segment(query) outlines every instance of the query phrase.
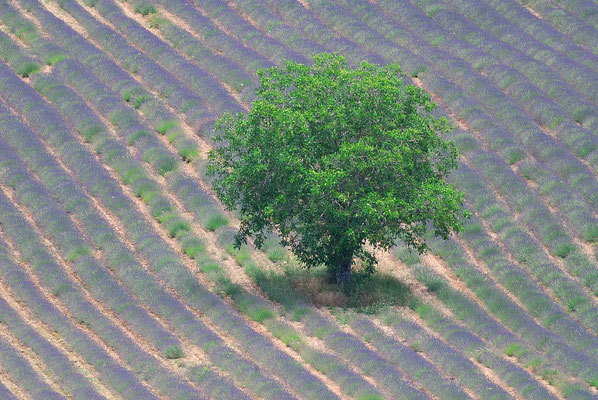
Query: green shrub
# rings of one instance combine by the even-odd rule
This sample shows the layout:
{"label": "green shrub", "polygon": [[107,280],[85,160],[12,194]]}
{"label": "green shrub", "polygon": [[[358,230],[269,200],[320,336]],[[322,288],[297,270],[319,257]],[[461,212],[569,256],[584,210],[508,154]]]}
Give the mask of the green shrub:
{"label": "green shrub", "polygon": [[150,14],[154,14],[156,13],[156,9],[154,5],[143,2],[140,2],[135,6],[134,11],[144,16],[146,16]]}
{"label": "green shrub", "polygon": [[169,346],[164,349],[164,356],[168,359],[178,359],[183,357],[183,353],[179,346],[173,345],[174,346]]}
{"label": "green shrub", "polygon": [[208,219],[205,225],[205,228],[210,231],[214,231],[220,227],[224,226],[228,224],[228,219],[223,215],[219,213],[217,214],[211,215]]}
{"label": "green shrub", "polygon": [[18,75],[23,76],[21,77],[26,78],[40,71],[40,69],[41,69],[39,64],[34,62],[28,62],[18,67],[17,71]]}

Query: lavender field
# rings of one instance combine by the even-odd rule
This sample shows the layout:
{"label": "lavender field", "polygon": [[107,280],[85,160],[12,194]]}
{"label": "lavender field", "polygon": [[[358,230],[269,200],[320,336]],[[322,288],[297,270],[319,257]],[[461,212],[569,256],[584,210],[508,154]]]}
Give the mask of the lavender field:
{"label": "lavender field", "polygon": [[[598,0],[0,0],[0,399],[478,399],[598,399]],[[455,129],[444,138],[455,142],[462,156],[449,181],[464,193],[470,217],[462,233],[447,240],[429,237],[430,252],[420,256],[401,245],[380,256],[379,272],[373,277],[393,297],[355,300],[327,285],[318,271],[305,272],[272,235],[261,249],[232,247],[239,220],[216,199],[205,171],[208,153],[214,144],[213,121],[224,113],[248,110],[255,95],[258,68],[281,65],[286,59],[310,64],[315,53],[340,52],[354,66],[365,60],[380,64],[399,63],[407,81],[428,91]]]}

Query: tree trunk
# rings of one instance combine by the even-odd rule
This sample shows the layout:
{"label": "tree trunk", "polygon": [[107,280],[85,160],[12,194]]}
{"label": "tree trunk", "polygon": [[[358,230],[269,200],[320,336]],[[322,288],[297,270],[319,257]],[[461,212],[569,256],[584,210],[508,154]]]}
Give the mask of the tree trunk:
{"label": "tree trunk", "polygon": [[337,284],[342,285],[348,282],[350,278],[352,259],[347,259],[349,260],[345,260],[341,261],[337,267],[336,272],[335,278]]}

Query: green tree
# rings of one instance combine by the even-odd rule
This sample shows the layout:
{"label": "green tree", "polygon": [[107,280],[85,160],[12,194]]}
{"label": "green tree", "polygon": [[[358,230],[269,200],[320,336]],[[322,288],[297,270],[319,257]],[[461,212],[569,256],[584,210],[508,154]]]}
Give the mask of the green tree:
{"label": "green tree", "polygon": [[259,70],[260,85],[250,111],[236,115],[225,114],[216,123],[216,148],[211,151],[208,173],[214,177],[213,188],[228,209],[239,209],[241,224],[236,240],[237,247],[246,242],[248,236],[254,235],[257,248],[261,246],[268,231],[273,230],[279,234],[282,245],[286,246],[308,267],[325,264],[338,284],[348,282],[354,260],[361,259],[367,272],[374,271],[376,261],[372,248],[387,250],[401,239],[421,253],[427,248],[423,236],[428,228],[446,239],[452,231],[461,231],[460,214],[463,195],[444,180],[447,173],[456,166],[457,150],[453,143],[441,140],[438,133],[448,133],[451,129],[445,118],[435,118],[430,113],[436,106],[423,90],[403,82],[401,69],[395,64],[380,67],[366,62],[353,70],[340,55],[324,53],[315,56],[313,67],[287,61],[284,67],[273,67]]}

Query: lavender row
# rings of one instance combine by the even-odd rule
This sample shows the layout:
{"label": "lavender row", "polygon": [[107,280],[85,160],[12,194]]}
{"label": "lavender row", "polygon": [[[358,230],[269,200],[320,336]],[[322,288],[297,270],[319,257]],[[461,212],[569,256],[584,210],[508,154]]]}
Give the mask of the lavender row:
{"label": "lavender row", "polygon": [[[175,192],[184,194],[194,213],[206,213],[206,206],[213,210],[216,205],[211,198],[205,198],[206,194],[200,191],[200,187],[192,178],[186,177],[182,174],[173,175],[169,174],[167,179],[173,183]],[[367,393],[376,393],[372,387],[333,358],[312,351],[310,360],[312,364],[324,367],[333,362],[338,367],[333,370],[329,368],[324,370],[335,378],[352,386],[346,390]],[[62,103],[71,107],[81,101],[71,92],[67,91],[65,87],[48,78],[41,78],[36,80],[35,85],[48,98],[62,110]],[[94,81],[93,77],[89,76],[86,82],[83,86],[86,93],[105,93],[98,97],[102,98],[102,103],[111,103],[107,89]],[[65,112],[65,118],[76,118],[94,126],[101,124],[89,109],[79,108],[76,113]],[[104,146],[110,147],[112,152],[120,154],[124,157],[126,150],[116,151],[120,148],[116,142],[109,146],[106,144],[111,141],[104,128],[97,130],[92,142],[98,141]],[[68,82],[80,82],[83,80],[75,78],[73,70],[65,66],[66,60],[56,66],[56,71],[67,78]],[[167,201],[163,200],[158,203],[164,213],[172,211],[172,207],[168,205]],[[154,200],[160,198],[161,194],[155,193],[147,204],[153,207]],[[233,296],[236,302],[241,303],[247,306],[247,299],[237,299],[238,296]],[[124,175],[130,176],[126,168],[122,168]],[[102,107],[101,111],[108,112],[109,107]],[[188,255],[191,248],[182,248]],[[134,164],[129,167],[129,169],[140,168]],[[135,182],[132,178],[130,183],[134,188]],[[80,125],[73,119],[75,126]],[[137,140],[132,144],[137,146]],[[176,236],[181,235],[178,231]],[[87,99],[94,101],[91,97]],[[130,120],[134,119],[131,115]]]}
{"label": "lavender row", "polygon": [[[199,284],[197,280],[178,260],[178,255],[163,241],[159,237],[130,202],[117,201],[117,193],[122,200],[122,192],[115,181],[109,175],[96,173],[94,178],[102,181],[104,186],[101,195],[101,200],[106,202],[106,207],[115,213],[129,231],[131,241],[136,245],[138,250],[148,261],[150,265],[163,280],[195,308],[209,315],[215,323],[238,340],[254,359],[262,360],[261,364],[276,374],[281,376],[299,391],[313,392],[322,397],[330,396],[324,386],[292,359],[274,348],[273,344],[253,330],[220,299]],[[141,298],[147,296],[149,301],[159,294],[161,289],[157,285],[150,274],[144,273],[128,283],[130,289],[143,287],[144,293],[137,295]],[[31,121],[41,132],[46,129],[40,121]],[[67,129],[59,129],[52,133],[58,132],[65,137],[70,136]],[[257,342],[270,351],[262,351],[252,345]],[[258,374],[255,378],[255,382],[266,379]],[[94,193],[93,185],[90,185],[90,191],[99,197],[101,193]],[[71,138],[69,151],[76,146]],[[144,285],[140,285],[140,276],[144,276]],[[71,168],[76,174],[78,166]],[[111,161],[100,154],[107,163]],[[73,159],[72,164],[78,165]],[[88,159],[94,159],[88,155]]]}
{"label": "lavender row", "polygon": [[[490,344],[494,347],[517,359],[520,364],[533,368],[534,373],[546,380],[547,375],[553,384],[563,391],[572,389],[567,387],[571,376],[578,377],[578,372],[572,371],[574,369],[585,368],[583,362],[574,358],[567,359],[566,352],[560,354],[561,361],[556,360],[553,347],[547,352],[541,351],[545,340],[544,336],[525,338],[519,338],[500,324],[470,298],[466,295],[450,287],[445,280],[420,263],[419,257],[404,246],[399,246],[397,254],[409,267],[417,279],[422,283],[464,323],[472,332],[465,330],[441,314],[428,304],[423,303],[416,306],[415,311],[437,332],[452,345],[477,357],[483,357],[478,360],[492,369],[511,386],[515,387],[522,383],[520,390],[528,386],[534,386],[534,382],[526,371],[485,352]],[[488,303],[489,311],[496,312],[501,297],[496,290],[489,287],[484,278],[474,273],[468,284],[485,284],[484,288],[473,291],[490,299],[494,303]],[[506,325],[517,330],[533,330],[533,324],[524,320],[507,321]],[[413,324],[402,320],[397,321],[396,316],[391,316],[388,322],[392,324],[400,323],[394,328],[414,330]],[[590,397],[587,386],[575,386],[576,390]],[[556,366],[553,361],[565,375],[552,376]],[[467,276],[469,269],[456,271],[458,276]],[[482,338],[486,341],[481,341],[476,335]],[[574,368],[568,363],[575,364]],[[542,391],[541,387],[535,391]]]}
{"label": "lavender row", "polygon": [[25,78],[37,73],[41,70],[41,66],[33,59],[22,54],[21,48],[14,44],[11,38],[3,32],[0,32],[0,57],[19,75]]}
{"label": "lavender row", "polygon": [[[594,365],[598,365],[593,358],[575,349],[559,336],[537,324],[526,312],[513,302],[484,274],[468,261],[460,246],[453,240],[442,241],[430,238],[431,249],[445,260],[447,264],[487,306],[488,310],[507,327],[528,343],[543,351],[544,356],[553,361],[570,374],[581,377],[589,382],[596,378]],[[557,318],[548,324],[551,328],[563,330],[568,326],[579,334],[583,334],[583,328],[570,323],[566,318]],[[533,284],[529,280],[522,282],[515,282],[510,285],[528,286],[533,291]],[[493,264],[488,264],[489,268],[499,267]],[[585,349],[591,353],[594,349]]]}
{"label": "lavender row", "polygon": [[[456,377],[462,385],[468,387],[481,398],[489,399],[498,398],[510,398],[513,397],[499,386],[491,382],[468,357],[486,354],[494,356],[485,365],[496,373],[504,381],[512,387],[519,386],[524,389],[542,393],[542,387],[527,371],[513,363],[505,362],[502,368],[497,368],[497,364],[493,360],[497,357],[488,349],[488,345],[475,335],[438,314],[428,311],[426,317],[433,329],[437,329],[443,340],[437,338],[426,331],[422,326],[402,317],[398,312],[387,312],[382,318],[385,324],[393,329],[393,333],[405,341],[411,348],[424,353],[443,369],[445,373]],[[353,329],[361,329],[369,337],[373,336],[382,346],[389,338],[383,334],[365,317],[360,317],[352,323]],[[418,305],[413,308],[418,309]]]}
{"label": "lavender row", "polygon": [[[71,362],[64,354],[32,328],[25,323],[15,314],[10,314],[10,318],[4,319],[5,324],[10,322],[10,328],[24,345],[30,348],[40,359],[49,371],[56,382],[70,397],[90,399],[100,399],[104,398]],[[57,310],[51,306],[28,276],[24,273],[22,268],[15,264],[9,255],[12,251],[0,237],[0,275],[3,281],[10,286],[12,291],[37,315],[41,312],[46,312],[59,321],[64,320],[63,316],[57,317]]]}
{"label": "lavender row", "polygon": [[[330,50],[341,53],[347,57],[349,61],[357,65],[363,58],[376,62],[381,62],[382,58],[371,53],[366,52],[353,42],[345,38],[340,37],[335,34],[324,34],[320,31],[316,32],[310,31],[314,34],[306,35],[298,31],[292,26],[282,21],[278,15],[270,10],[264,3],[241,0],[230,4],[236,9],[228,11],[231,13],[238,9],[250,16],[253,24],[257,24],[260,29],[285,44],[288,48],[298,52],[310,60],[316,53]],[[306,30],[310,30],[311,26],[308,21],[296,20],[294,23],[303,25]],[[214,7],[219,1],[209,1],[210,7]],[[233,22],[239,15],[229,19]],[[221,21],[224,23],[230,21]],[[321,45],[325,42],[325,46]]]}
{"label": "lavender row", "polygon": [[[84,26],[94,39],[128,70],[137,72],[151,88],[159,93],[177,110],[184,112],[187,120],[194,129],[208,128],[214,116],[207,108],[203,99],[194,94],[179,81],[140,52],[123,41],[109,40],[117,34],[112,30],[99,23],[76,3],[72,7],[71,12],[79,11],[74,17]],[[113,60],[99,50],[34,0],[22,0],[21,4],[33,14],[46,32],[50,33],[62,48],[66,49],[106,82],[110,82],[115,91],[119,93],[138,108],[143,107],[152,96],[128,74],[115,64]],[[156,117],[164,113],[154,101],[146,107],[154,113],[160,113]],[[11,10],[10,6],[3,4],[0,8]]]}
{"label": "lavender row", "polygon": [[[484,107],[469,96],[453,83],[441,77],[427,76],[424,78],[427,88],[442,97],[448,107],[455,112],[457,116],[467,122],[472,129],[483,134],[483,139],[490,149],[498,153],[510,164],[514,164],[525,157],[527,151],[534,158],[566,182],[568,186],[592,207],[598,206],[598,184],[592,173],[566,150],[561,144],[545,136],[538,135],[535,127],[528,122],[513,131],[504,128],[492,117],[486,114]],[[519,142],[524,135],[525,145],[523,149]]]}
{"label": "lavender row", "polygon": [[[580,124],[588,112],[587,107],[595,107],[598,102],[598,90],[592,83],[598,82],[598,76],[596,71],[579,63],[541,43],[509,22],[488,6],[467,0],[460,0],[446,5],[464,14],[442,11],[433,14],[433,23],[419,10],[415,11],[413,6],[408,7],[412,12],[410,17],[417,13],[422,22],[410,25],[418,28],[437,29],[436,35],[450,33],[471,44],[481,48],[487,53],[519,71],[554,100],[567,108]],[[511,41],[503,42],[494,38],[490,32],[503,32],[507,30],[519,39],[515,42]],[[568,85],[586,96],[594,105],[588,104],[577,98]],[[445,28],[441,30],[434,22]],[[595,121],[592,130],[596,129]]]}
{"label": "lavender row", "polygon": [[[595,71],[598,71],[598,57],[576,44],[568,37],[540,19],[531,13],[514,0],[496,1],[498,0],[484,0],[485,3],[497,10],[500,16],[507,20],[510,26],[516,26],[540,42],[558,52],[566,55],[581,64]],[[495,28],[489,24],[480,25],[502,40],[517,47],[517,35],[509,35],[509,30],[505,30],[502,23]],[[543,55],[539,54],[535,55],[529,54],[540,61],[543,61]],[[520,48],[521,52],[526,50]]]}
{"label": "lavender row", "polygon": [[[217,27],[211,19],[205,16],[189,2],[186,0],[150,0],[146,4],[154,5],[158,9],[161,7],[180,18],[195,35],[203,43],[214,52],[225,54],[226,58],[230,60],[235,64],[240,67],[249,75],[253,75],[258,68],[264,68],[272,66],[276,62],[281,62],[287,58],[273,56],[274,62],[269,60],[270,56],[265,57],[251,47],[247,47],[238,40],[230,36]],[[189,33],[184,30],[172,21],[164,26],[159,26],[163,33],[175,37],[188,37]],[[244,37],[251,41],[251,34],[246,34]],[[263,49],[271,48],[271,46],[264,46]]]}
{"label": "lavender row", "polygon": [[[13,148],[28,166],[62,203],[66,205],[68,212],[78,217],[82,223],[94,229],[89,232],[95,246],[119,259],[119,263],[124,265],[135,262],[134,254],[123,245],[108,224],[100,215],[90,200],[73,179],[61,168],[57,162],[46,150],[34,132],[0,106],[0,120],[5,128],[1,134],[3,141]],[[128,293],[114,281],[107,270],[97,266],[83,278],[88,289],[97,299],[107,306],[137,332],[162,352],[175,347],[180,349],[181,343],[174,335],[165,329],[138,305],[139,301]]]}
{"label": "lavender row", "polygon": [[570,37],[578,45],[587,49],[594,54],[598,54],[598,38],[596,34],[596,28],[579,18],[553,5],[552,2],[545,2],[533,0],[526,3],[527,6],[531,8],[537,13],[541,15],[543,20],[559,31]]}
{"label": "lavender row", "polygon": [[[500,219],[500,224],[511,227],[511,234],[516,230],[525,238],[526,247],[532,247],[527,251],[534,251],[534,256],[528,255],[526,259],[532,259],[537,263],[555,264],[552,260],[543,253],[542,246],[557,260],[563,258],[564,264],[571,274],[580,278],[582,284],[590,289],[591,293],[598,293],[598,276],[595,263],[582,254],[566,230],[550,211],[534,195],[521,178],[514,174],[511,170],[504,168],[503,161],[494,155],[479,151],[471,156],[474,165],[493,186],[495,191],[504,198],[509,209],[505,210],[505,215],[510,215],[512,210],[518,213],[522,222],[538,239],[539,244],[526,232],[517,227],[514,219]],[[587,224],[583,234],[593,241],[597,240],[593,235],[598,224],[592,214],[587,210]],[[579,291],[580,283],[567,278],[571,293]],[[495,193],[489,189],[482,189],[485,193],[482,198],[494,198]],[[521,246],[511,246],[511,252],[515,255]],[[499,203],[493,200],[492,208],[502,208]],[[475,209],[482,212],[481,208],[474,204]],[[510,246],[509,241],[505,240],[506,245]],[[463,184],[467,185],[467,181],[462,180]],[[504,191],[508,186],[509,192]]]}
{"label": "lavender row", "polygon": [[[65,275],[61,267],[41,243],[41,238],[13,206],[8,198],[1,194],[0,199],[0,219],[5,233],[21,254],[24,260],[32,267],[41,283],[64,303],[78,319],[97,328],[108,341],[123,340],[122,333],[114,330],[106,320],[80,293],[75,285]],[[146,398],[156,398],[139,380],[131,371],[120,365],[105,351],[82,331],[74,326],[66,316],[52,306],[39,295],[38,289],[29,290],[36,286],[24,287],[23,291],[18,285],[14,289],[29,306],[39,320],[51,327],[82,356],[85,361],[96,369],[104,384],[125,398],[131,399]],[[79,260],[74,266],[83,269],[83,262]],[[42,300],[38,303],[31,303],[30,299]],[[128,350],[121,353],[126,355]],[[33,297],[28,299],[27,294]]]}
{"label": "lavender row", "polygon": [[[66,399],[66,397],[52,389],[38,374],[31,366],[23,356],[6,341],[0,335],[0,360],[4,370],[8,372],[12,379],[19,382],[20,386],[30,395],[32,399],[46,400],[47,399],[51,400]],[[0,297],[0,318],[11,318],[10,311],[8,304]]]}
{"label": "lavender row", "polygon": [[[196,65],[206,70],[208,73],[227,85],[234,91],[239,94],[242,101],[249,104],[254,99],[255,85],[257,81],[255,73],[258,67],[272,65],[266,61],[257,65],[252,65],[253,70],[247,71],[240,65],[204,44],[202,40],[198,39],[174,22],[166,18],[156,18],[153,23],[152,27],[157,28],[170,45],[188,58]],[[139,11],[138,6],[150,4],[144,0],[130,2],[132,6]],[[242,64],[247,64],[247,60]]]}
{"label": "lavender row", "polygon": [[558,0],[557,4],[571,13],[577,16],[582,19],[595,28],[598,29],[598,16],[595,14],[598,14],[598,6],[594,1],[590,0]]}
{"label": "lavender row", "polygon": [[[237,112],[243,110],[240,106],[218,81],[198,66],[188,61],[160,39],[144,28],[135,21],[127,17],[121,9],[111,0],[99,0],[94,3],[94,8],[116,28],[122,35],[112,36],[109,45],[117,41],[129,41],[151,58],[150,59],[169,72],[195,93],[205,100],[207,105],[212,109],[215,114],[219,115],[226,111],[231,112]],[[81,7],[72,0],[63,0],[59,3],[66,11]],[[79,17],[83,14],[82,10],[77,13]],[[83,21],[91,17],[87,14]]]}
{"label": "lavender row", "polygon": [[[142,112],[154,129],[160,133],[167,135],[168,139],[176,148],[180,156],[188,162],[197,156],[198,152],[195,142],[186,137],[181,128],[176,115],[167,110],[161,100],[156,99],[152,94],[147,91],[129,75],[122,70],[110,59],[102,53],[98,51],[69,27],[36,4],[34,11],[38,11],[37,16],[48,24],[53,34],[59,36],[62,44],[73,50],[79,59],[83,61],[88,68],[110,85],[112,90],[120,95],[123,100]],[[0,13],[0,18],[6,15],[2,22],[15,24],[11,28],[16,32],[24,26],[29,34],[26,39],[26,43],[30,45],[38,57],[43,58],[44,53],[35,49],[45,48],[52,45],[63,53],[60,59],[56,59],[56,63],[67,57],[65,51],[53,42],[46,40],[32,23],[24,18],[15,10],[4,4],[0,4],[3,13]],[[189,123],[193,123],[196,107],[188,101],[185,105]],[[176,107],[178,103],[171,103],[172,107]]]}
{"label": "lavender row", "polygon": [[[75,144],[76,140],[63,125],[63,129],[50,132],[55,136],[63,136],[49,139],[59,150],[63,159],[88,190],[121,219],[129,232],[138,250],[148,261],[151,267],[159,274],[166,274],[167,281],[178,280],[179,292],[193,298],[197,309],[203,310],[207,303],[217,308],[213,311],[219,315],[230,313],[227,306],[204,288],[199,288],[195,277],[191,276],[178,261],[178,256],[168,248],[122,192],[115,181],[94,160],[93,156]],[[252,383],[251,388],[264,396],[275,398],[285,398],[289,396],[274,381],[268,378],[253,364],[244,360],[171,295],[165,292],[149,273],[144,270],[132,257],[127,257],[128,250],[117,242],[111,241],[107,243],[95,243],[99,245],[108,246],[106,256],[119,279],[141,300],[156,313],[169,322],[171,326],[188,336],[191,341],[206,350],[215,364],[231,371],[240,384],[245,384],[248,378]],[[28,120],[44,135],[44,118]],[[121,166],[127,161],[112,157],[111,163],[117,170],[119,162]],[[113,142],[113,146],[103,147],[101,155],[105,156],[118,144]],[[85,227],[90,232],[94,232],[96,225],[90,224]],[[60,117],[54,117],[55,124],[61,126]],[[161,209],[162,203],[153,204],[156,211]],[[49,120],[52,112],[48,109],[45,120]],[[98,240],[96,234],[89,234],[93,241]],[[296,367],[292,364],[285,367],[292,371]],[[60,142],[69,143],[68,147],[59,145]],[[145,179],[140,185],[150,183],[149,179]],[[85,109],[80,109],[80,115],[85,115]],[[87,160],[83,165],[78,161],[83,159]],[[237,324],[244,323],[238,318]],[[99,227],[107,225],[104,221]]]}
{"label": "lavender row", "polygon": [[[3,157],[11,166],[11,172],[3,174],[2,178],[5,184],[10,183],[14,189],[14,199],[28,208],[37,224],[55,245],[63,260],[78,265],[74,268],[82,272],[78,275],[86,276],[88,281],[96,279],[102,284],[110,284],[109,275],[106,271],[91,254],[92,245],[70,219],[64,210],[54,201],[52,196],[24,167],[14,155],[9,153],[10,148],[6,145],[2,145],[5,151]],[[123,357],[133,370],[151,384],[157,391],[166,396],[181,396],[181,398],[204,398],[199,392],[187,383],[169,373],[155,358],[141,349],[134,341],[130,339],[103,317],[104,321],[112,326],[113,335],[104,337],[109,344],[127,356]],[[112,294],[112,289],[118,297],[120,287],[112,283],[105,289],[107,294]],[[102,330],[98,326],[97,333],[102,334]],[[12,178],[18,176],[19,180]],[[103,279],[107,274],[108,278]]]}
{"label": "lavender row", "polygon": [[[535,128],[535,122],[542,126],[553,124],[559,128],[555,133],[568,149],[579,157],[588,161],[590,167],[596,169],[593,162],[598,160],[598,138],[568,120],[555,118],[553,114],[560,108],[552,102],[534,91],[532,85],[527,85],[525,89],[534,93],[534,96],[526,96],[518,91],[514,90],[509,93],[532,115],[522,115],[521,109],[515,106],[512,100],[493,85],[497,83],[497,78],[491,75],[482,77],[467,63],[417,38],[395,21],[388,23],[386,19],[382,17],[367,19],[367,25],[360,25],[360,29],[346,29],[343,33],[353,36],[360,35],[368,38],[363,45],[368,49],[377,49],[381,54],[386,53],[391,41],[396,46],[402,46],[418,55],[425,57],[434,66],[459,84],[464,86],[470,95],[482,99],[490,110],[500,115],[502,119],[509,122],[511,127],[521,128],[525,122]],[[352,15],[350,10],[339,7],[325,7],[318,2],[314,2],[318,7],[318,12],[323,14],[328,21],[338,24],[339,29],[343,29],[343,25],[339,18],[364,18],[363,13]],[[550,137],[538,129],[537,135],[543,137]],[[399,35],[402,30],[403,34]]]}
{"label": "lavender row", "polygon": [[[418,354],[415,350],[392,338],[382,334],[368,318],[363,317],[354,319],[349,322],[353,330],[363,337],[367,338],[368,343],[372,345],[386,358],[398,365],[413,380],[418,382],[429,392],[436,397],[444,399],[466,399],[471,398],[454,382],[441,375],[440,371],[431,363]],[[499,391],[494,394],[498,395]]]}

